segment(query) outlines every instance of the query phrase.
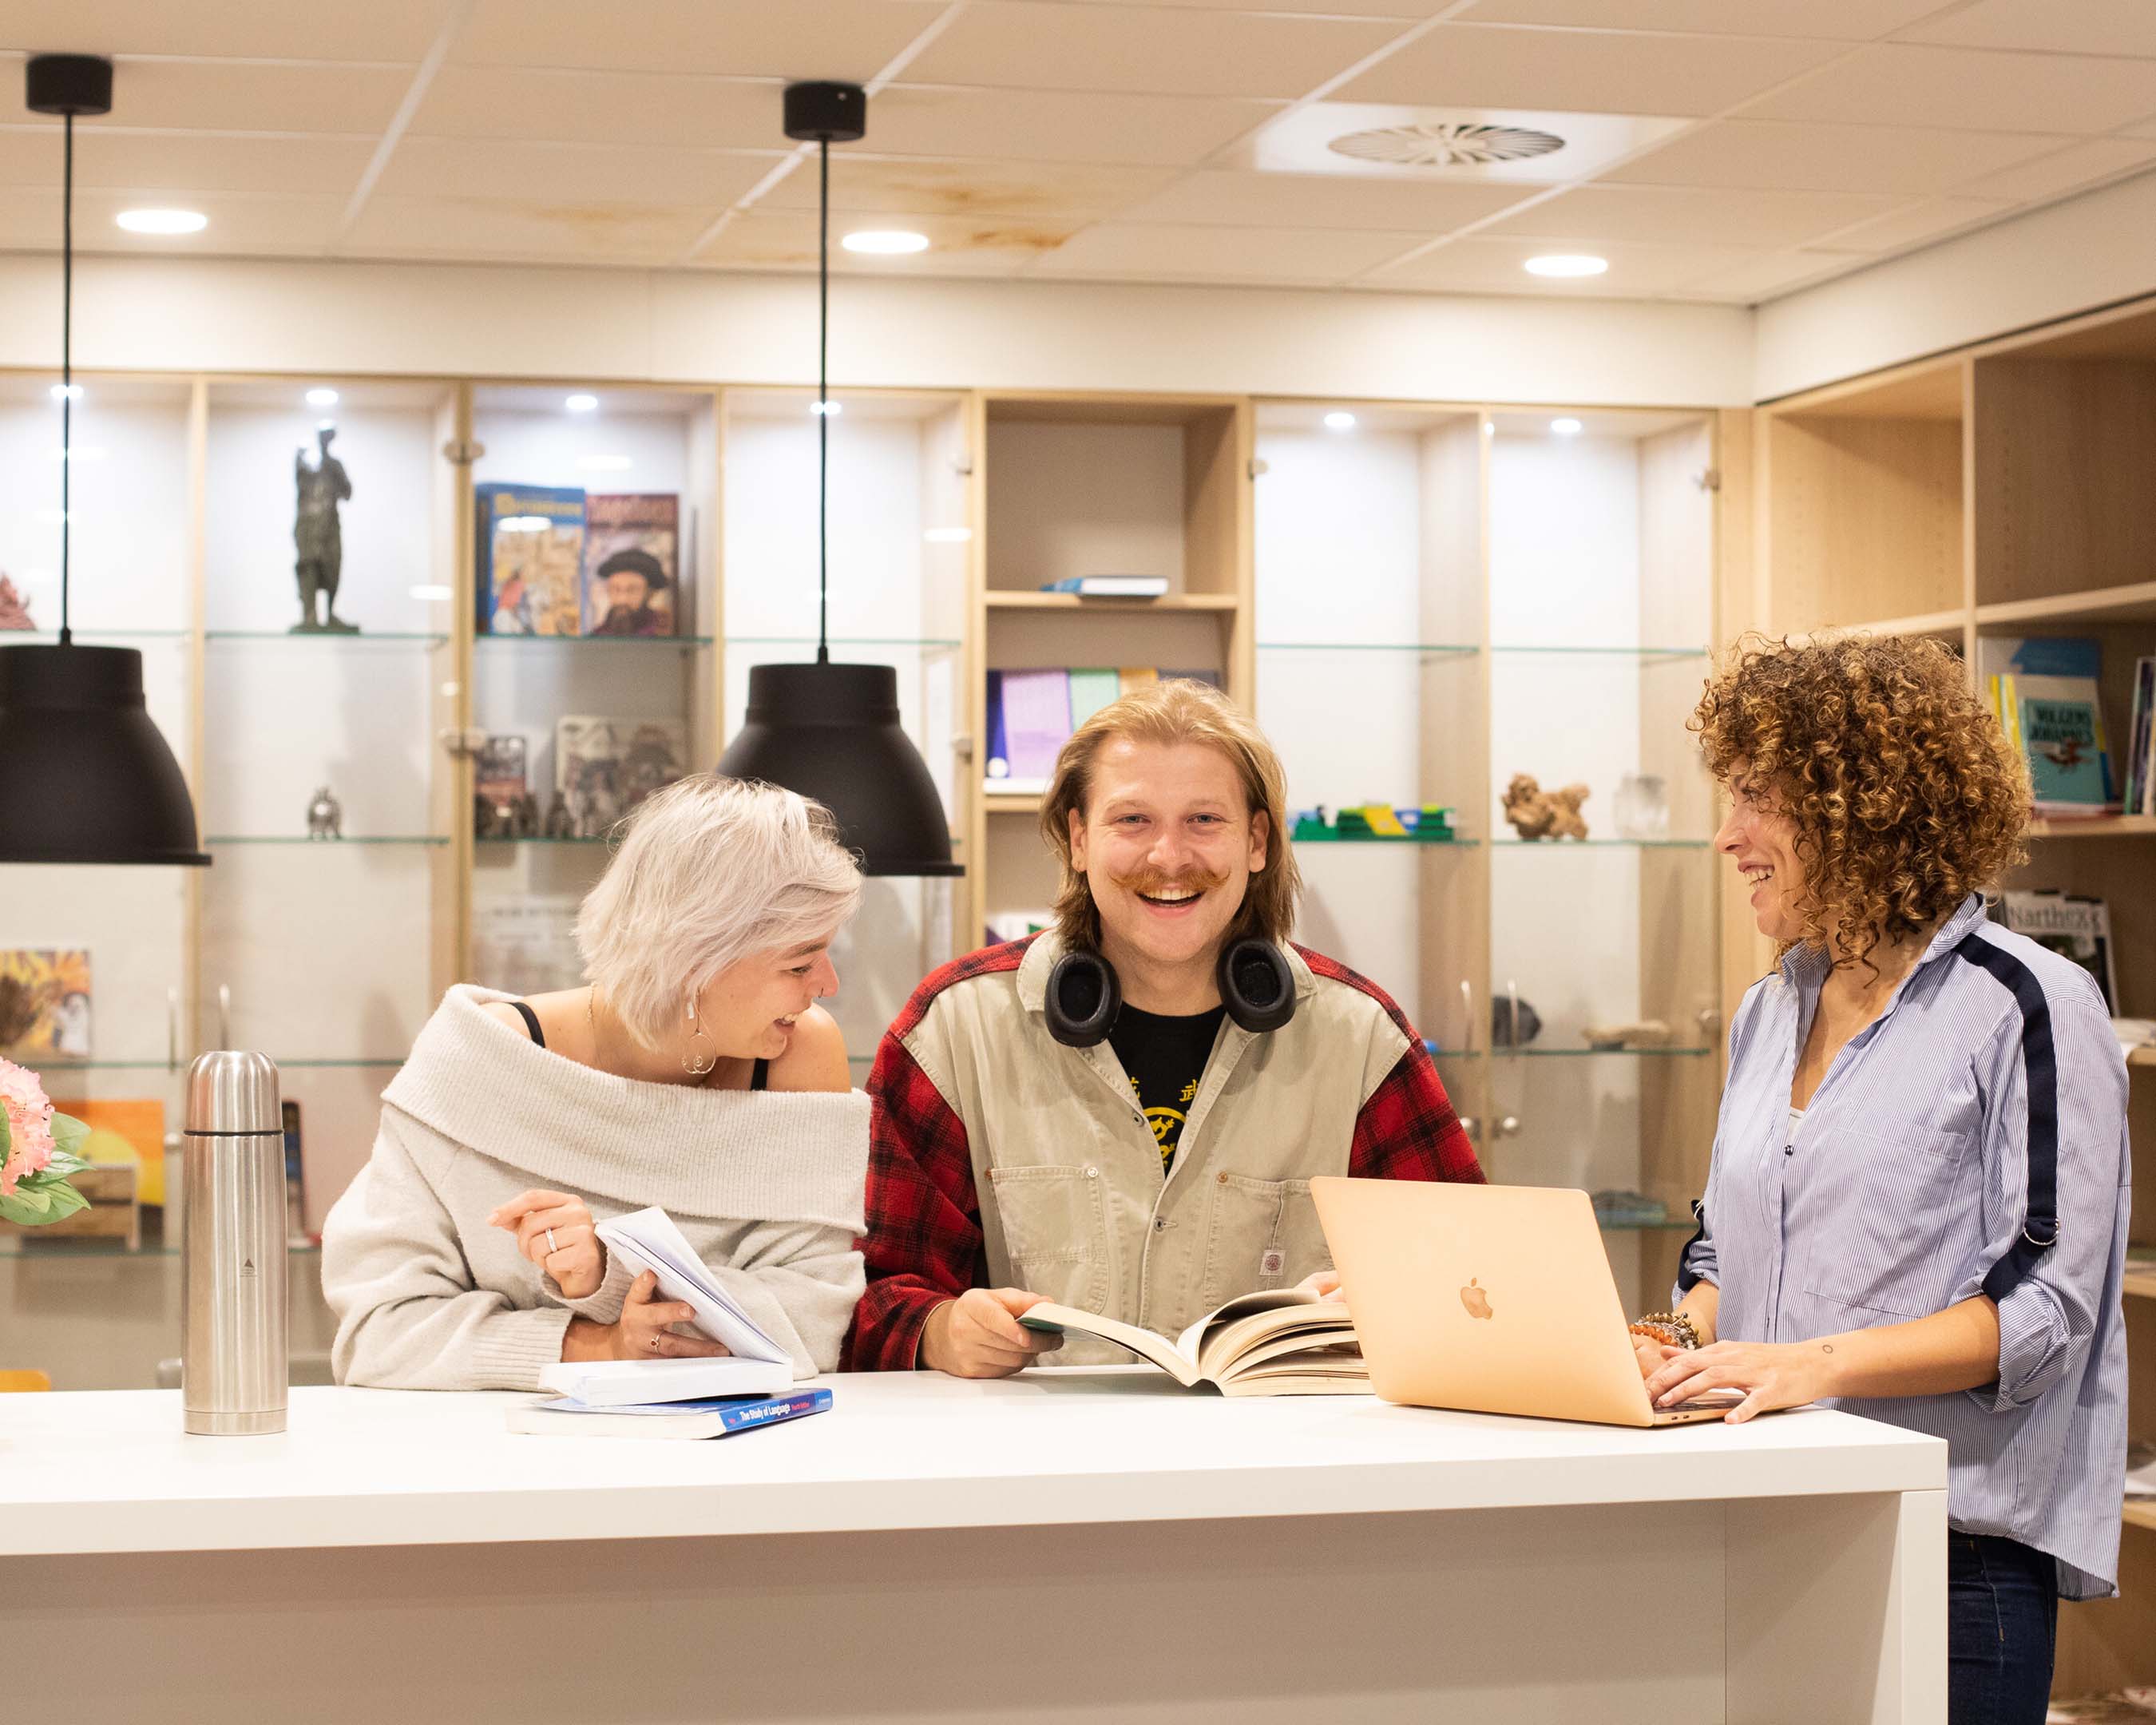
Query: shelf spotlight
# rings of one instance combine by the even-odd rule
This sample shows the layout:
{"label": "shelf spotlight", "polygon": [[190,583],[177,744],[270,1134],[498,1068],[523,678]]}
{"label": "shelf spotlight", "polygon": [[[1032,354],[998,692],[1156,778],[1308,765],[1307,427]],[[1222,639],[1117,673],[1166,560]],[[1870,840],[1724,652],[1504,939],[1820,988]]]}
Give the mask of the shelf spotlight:
{"label": "shelf spotlight", "polygon": [[317,421],[316,426],[316,431],[330,431],[336,429],[336,422],[332,419],[326,418]]}
{"label": "shelf spotlight", "polygon": [[336,406],[340,399],[339,392],[332,388],[317,388],[307,391],[304,398],[309,406],[320,409]]}
{"label": "shelf spotlight", "polygon": [[844,249],[857,254],[875,255],[898,255],[916,254],[929,249],[930,242],[927,235],[916,232],[899,230],[865,230],[846,234],[840,242]]}
{"label": "shelf spotlight", "polygon": [[841,414],[844,410],[843,404],[838,401],[826,400],[811,403],[810,407],[811,415],[821,415],[828,417],[834,417]]}
{"label": "shelf spotlight", "polygon": [[128,232],[154,235],[181,235],[200,232],[208,226],[208,216],[199,212],[175,208],[143,208],[122,211],[115,217],[116,225]]}
{"label": "shelf spotlight", "polygon": [[446,603],[454,598],[454,588],[448,584],[418,584],[410,588],[409,593],[413,598],[424,601]]}
{"label": "shelf spotlight", "polygon": [[1547,254],[1527,259],[1523,266],[1529,274],[1548,278],[1583,278],[1600,275],[1609,270],[1608,259],[1598,256],[1585,254]]}
{"label": "shelf spotlight", "polygon": [[1570,437],[1579,435],[1584,430],[1584,424],[1579,418],[1568,416],[1557,418],[1551,422],[1549,429],[1552,433],[1559,436]]}
{"label": "shelf spotlight", "polygon": [[924,541],[932,543],[963,543],[970,542],[973,536],[972,529],[963,526],[930,527],[924,531]]}
{"label": "shelf spotlight", "polygon": [[55,403],[64,401],[79,402],[83,399],[84,389],[80,384],[55,384],[50,387],[49,395]]}
{"label": "shelf spotlight", "polygon": [[596,410],[598,405],[598,398],[593,394],[580,393],[568,395],[564,400],[564,408],[572,413],[589,413]]}
{"label": "shelf spotlight", "polygon": [[1325,413],[1322,423],[1328,429],[1336,431],[1347,431],[1353,429],[1358,423],[1355,414],[1346,411],[1337,410]]}

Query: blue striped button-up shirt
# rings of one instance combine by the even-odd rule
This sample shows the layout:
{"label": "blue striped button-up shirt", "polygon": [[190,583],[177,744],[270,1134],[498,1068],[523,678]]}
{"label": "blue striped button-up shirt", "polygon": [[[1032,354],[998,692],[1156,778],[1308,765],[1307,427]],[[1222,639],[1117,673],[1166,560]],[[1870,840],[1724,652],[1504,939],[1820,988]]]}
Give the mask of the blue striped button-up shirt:
{"label": "blue striped button-up shirt", "polygon": [[2064,1598],[2104,1597],[2115,1591],[2126,1439],[2127,1368],[2121,1301],[2128,1220],[2128,1075],[2100,994],[2089,975],[2066,958],[1991,923],[1973,896],[1943,925],[1881,1014],[1838,1054],[1792,1133],[1790,1086],[1829,967],[1824,952],[1799,947],[1747,994],[1732,1027],[1729,1068],[1699,1233],[1685,1251],[1679,1291],[1703,1278],[1719,1286],[1718,1336],[1729,1340],[1783,1343],[1920,1318],[1985,1291],[1998,1301],[2000,1338],[1997,1381],[1950,1395],[1853,1399],[1845,1410],[1943,1438],[1949,1444],[1949,1521],[1963,1532],[2013,1538],[2054,1556]]}

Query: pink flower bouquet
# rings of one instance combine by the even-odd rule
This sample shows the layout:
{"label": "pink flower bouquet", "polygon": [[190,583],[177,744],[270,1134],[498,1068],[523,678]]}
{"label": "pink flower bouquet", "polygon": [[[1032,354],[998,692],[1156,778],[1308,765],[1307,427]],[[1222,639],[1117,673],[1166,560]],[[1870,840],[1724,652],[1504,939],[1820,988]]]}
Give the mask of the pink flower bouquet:
{"label": "pink flower bouquet", "polygon": [[36,1073],[0,1058],[0,1219],[31,1227],[55,1222],[85,1207],[87,1200],[68,1183],[68,1177],[88,1166],[77,1153],[89,1130],[81,1122],[55,1111]]}

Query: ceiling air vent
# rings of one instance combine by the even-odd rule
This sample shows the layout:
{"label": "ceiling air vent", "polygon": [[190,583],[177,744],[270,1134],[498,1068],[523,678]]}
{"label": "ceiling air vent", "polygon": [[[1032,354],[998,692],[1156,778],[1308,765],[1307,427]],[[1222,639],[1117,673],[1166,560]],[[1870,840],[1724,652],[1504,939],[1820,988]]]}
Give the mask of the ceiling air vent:
{"label": "ceiling air vent", "polygon": [[1519,161],[1549,154],[1564,147],[1564,139],[1547,131],[1489,124],[1435,122],[1391,126],[1350,133],[1330,141],[1331,151],[1354,159],[1414,167],[1468,167]]}

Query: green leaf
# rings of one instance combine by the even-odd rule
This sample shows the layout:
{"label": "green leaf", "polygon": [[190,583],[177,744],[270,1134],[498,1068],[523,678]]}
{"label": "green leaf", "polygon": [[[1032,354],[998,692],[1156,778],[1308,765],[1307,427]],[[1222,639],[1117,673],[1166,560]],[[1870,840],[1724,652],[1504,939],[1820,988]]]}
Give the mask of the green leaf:
{"label": "green leaf", "polygon": [[71,1150],[56,1147],[43,1173],[63,1178],[86,1170],[92,1165]]}
{"label": "green leaf", "polygon": [[79,1156],[80,1147],[90,1133],[90,1127],[78,1118],[55,1111],[50,1122],[51,1132],[56,1148]]}
{"label": "green leaf", "polygon": [[88,1207],[90,1201],[73,1187],[62,1183],[47,1189],[51,1204],[49,1212],[44,1219],[46,1223],[56,1222]]}
{"label": "green leaf", "polygon": [[0,1162],[4,1162],[12,1142],[12,1132],[4,1108],[0,1110]]}
{"label": "green leaf", "polygon": [[11,1196],[0,1196],[0,1218],[25,1226],[38,1226],[50,1219],[51,1204],[49,1195],[23,1183]]}

